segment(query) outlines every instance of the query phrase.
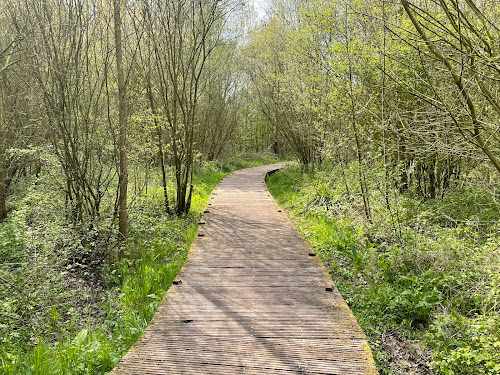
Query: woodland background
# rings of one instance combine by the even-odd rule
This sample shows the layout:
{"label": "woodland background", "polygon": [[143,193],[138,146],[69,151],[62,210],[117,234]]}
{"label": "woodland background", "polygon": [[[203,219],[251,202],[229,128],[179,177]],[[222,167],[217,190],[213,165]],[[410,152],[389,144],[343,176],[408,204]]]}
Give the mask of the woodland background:
{"label": "woodland background", "polygon": [[269,3],[265,18],[255,16],[262,11],[237,0],[2,0],[0,8],[0,371],[7,374],[91,374],[108,372],[143,331],[187,255],[187,250],[209,193],[224,174],[243,167],[293,158],[300,163],[272,176],[268,182],[271,191],[326,263],[336,284],[366,332],[381,374],[500,374],[499,146],[500,94],[500,6],[495,0],[310,0],[276,0]]}

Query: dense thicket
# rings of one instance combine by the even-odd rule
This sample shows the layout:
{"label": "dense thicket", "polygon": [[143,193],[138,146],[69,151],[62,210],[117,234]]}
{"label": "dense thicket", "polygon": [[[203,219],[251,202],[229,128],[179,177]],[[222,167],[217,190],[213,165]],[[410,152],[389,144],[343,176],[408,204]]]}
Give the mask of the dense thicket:
{"label": "dense thicket", "polygon": [[[65,195],[73,223],[88,225],[100,217],[114,218],[126,210],[127,162],[144,145],[134,143],[139,138],[146,139],[155,150],[149,158],[162,169],[166,212],[188,213],[192,194],[193,166],[201,150],[201,157],[211,159],[221,154],[239,120],[236,113],[239,101],[235,98],[242,87],[238,85],[235,37],[227,19],[242,6],[236,1],[143,1],[130,3],[121,1],[26,1],[3,1],[0,11],[2,19],[0,45],[2,111],[2,129],[0,203],[0,220],[4,220],[7,214],[6,199],[13,176],[24,166],[35,162],[28,152],[38,146],[56,158],[64,174],[59,183]],[[174,172],[176,187],[173,199],[167,195],[167,169],[171,166]],[[131,115],[135,123],[127,127]]]}
{"label": "dense thicket", "polygon": [[[480,2],[435,1],[394,3],[381,1],[297,1],[277,2],[273,12],[262,31],[256,33],[247,47],[250,60],[249,74],[252,79],[254,94],[258,97],[261,110],[282,136],[282,140],[299,159],[306,163],[321,161],[326,155],[342,162],[356,159],[360,167],[359,178],[363,191],[365,170],[376,162],[382,162],[389,178],[403,191],[416,185],[426,198],[442,197],[452,179],[481,163],[494,174],[498,173],[498,142],[497,125],[499,116],[498,77],[498,6],[493,2]],[[364,191],[366,216],[370,217],[369,192]]]}

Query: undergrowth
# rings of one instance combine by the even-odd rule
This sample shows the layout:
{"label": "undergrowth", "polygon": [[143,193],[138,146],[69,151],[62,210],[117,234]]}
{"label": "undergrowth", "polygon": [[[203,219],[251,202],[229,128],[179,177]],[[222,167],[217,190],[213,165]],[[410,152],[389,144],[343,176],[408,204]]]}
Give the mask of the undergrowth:
{"label": "undergrowth", "polygon": [[163,210],[163,191],[157,175],[150,171],[147,187],[132,188],[128,238],[121,246],[125,255],[117,261],[112,255],[118,250],[109,240],[109,223],[95,223],[85,228],[74,228],[67,221],[64,210],[64,199],[59,196],[52,176],[46,174],[17,185],[9,203],[11,209],[8,220],[0,225],[0,374],[104,374],[115,366],[122,356],[143,332],[185,260],[201,214],[212,189],[225,174],[237,169],[276,162],[272,156],[239,155],[220,162],[208,162],[196,167],[195,186],[190,214],[181,217],[168,215]]}
{"label": "undergrowth", "polygon": [[383,172],[373,176],[370,182],[370,196],[372,208],[372,224],[364,216],[361,195],[356,189],[357,183],[355,166],[349,167],[344,174],[350,187],[348,192],[340,170],[337,166],[320,171],[312,171],[297,164],[267,178],[269,189],[280,205],[286,208],[303,235],[321,256],[338,288],[367,335],[381,374],[500,374],[500,261],[499,208],[487,190],[478,186],[457,188],[446,195],[443,200],[423,200],[416,193],[401,194],[395,189],[390,190],[390,206],[386,204],[385,193],[376,181],[383,181]]}

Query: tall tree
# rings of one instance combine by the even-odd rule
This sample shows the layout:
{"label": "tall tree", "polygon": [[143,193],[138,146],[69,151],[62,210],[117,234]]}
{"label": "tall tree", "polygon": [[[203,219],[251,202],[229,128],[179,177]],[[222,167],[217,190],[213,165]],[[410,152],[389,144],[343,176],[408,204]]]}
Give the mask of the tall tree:
{"label": "tall tree", "polygon": [[207,61],[219,43],[227,14],[229,1],[212,0],[208,1],[194,0],[142,0],[144,23],[147,36],[151,41],[151,53],[154,57],[155,75],[158,83],[155,89],[161,99],[162,112],[168,124],[169,133],[168,138],[171,145],[176,188],[175,211],[178,215],[189,212],[193,186],[193,169],[195,158],[195,135],[198,124],[196,120],[204,73]]}
{"label": "tall tree", "polygon": [[113,0],[114,39],[115,43],[115,55],[117,76],[118,92],[119,135],[118,145],[119,153],[119,194],[118,198],[119,214],[119,232],[122,239],[126,239],[127,233],[128,220],[127,201],[128,177],[127,134],[127,117],[126,94],[126,89],[122,47],[122,33],[121,0]]}
{"label": "tall tree", "polygon": [[102,27],[108,22],[105,18],[106,13],[99,5],[82,0],[71,0],[66,2],[29,0],[17,2],[17,10],[11,13],[11,22],[21,34],[25,35],[25,47],[31,58],[23,65],[34,83],[37,94],[31,98],[31,114],[44,128],[63,170],[64,180],[61,184],[66,196],[67,204],[70,208],[73,222],[79,224],[90,224],[100,215],[102,199],[107,193],[114,176],[112,161],[114,157],[113,145],[108,142],[114,137],[111,125],[108,120],[106,103],[104,99],[110,62],[107,29]]}

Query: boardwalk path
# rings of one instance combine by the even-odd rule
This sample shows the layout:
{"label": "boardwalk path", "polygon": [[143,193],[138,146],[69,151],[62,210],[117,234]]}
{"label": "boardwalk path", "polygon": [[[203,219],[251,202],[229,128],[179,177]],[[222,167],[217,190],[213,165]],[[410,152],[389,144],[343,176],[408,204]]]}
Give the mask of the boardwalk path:
{"label": "boardwalk path", "polygon": [[276,204],[266,189],[264,178],[267,172],[282,166],[277,164],[238,171],[226,177],[214,190],[196,238],[191,247],[188,259],[166,297],[144,334],[123,358],[112,374],[219,374],[376,374],[374,362],[364,336],[355,319],[331,281],[324,267]]}

